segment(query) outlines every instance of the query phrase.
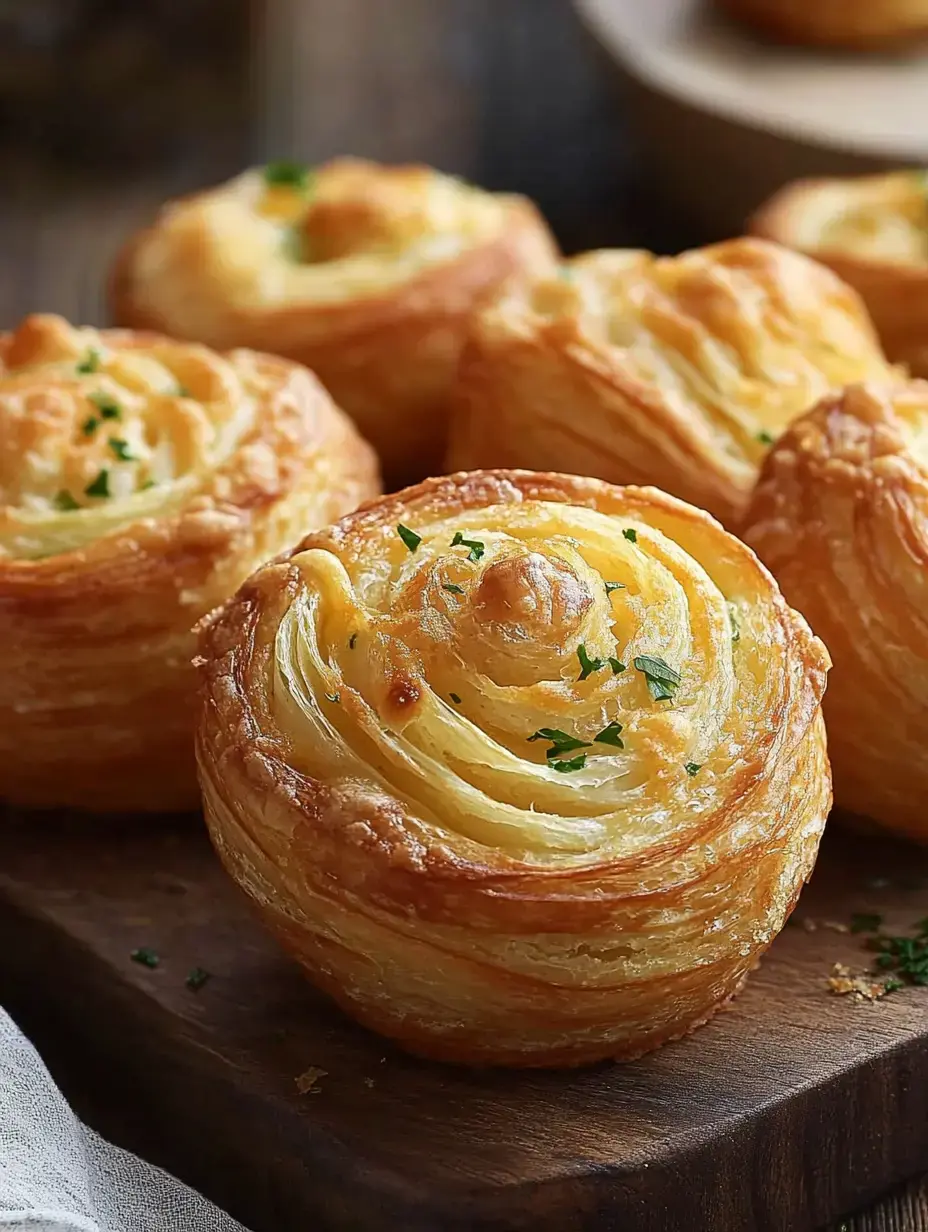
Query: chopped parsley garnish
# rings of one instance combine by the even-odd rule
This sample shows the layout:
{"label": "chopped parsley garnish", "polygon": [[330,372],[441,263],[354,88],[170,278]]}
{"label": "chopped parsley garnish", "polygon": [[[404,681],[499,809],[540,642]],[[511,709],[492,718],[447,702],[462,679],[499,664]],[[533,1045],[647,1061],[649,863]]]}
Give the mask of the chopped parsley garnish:
{"label": "chopped parsley garnish", "polygon": [[756,439],[761,443],[768,446],[772,445],[776,442],[774,437],[769,431],[763,430],[759,432],[758,431]]}
{"label": "chopped parsley garnish", "polygon": [[139,460],[136,455],[132,454],[128,442],[122,439],[116,438],[110,438],[108,444],[111,450],[117,459],[121,461],[128,462]]}
{"label": "chopped parsley garnish", "polygon": [[633,543],[637,543],[637,533],[635,529],[629,528],[625,528],[622,533],[627,540]]}
{"label": "chopped parsley garnish", "polygon": [[339,703],[340,699],[340,695],[337,691],[331,694],[327,692],[323,693],[326,700],[333,704]]}
{"label": "chopped parsley garnish", "polygon": [[305,164],[290,160],[282,160],[269,163],[264,167],[264,179],[267,186],[280,187],[289,187],[305,193],[309,187],[311,175],[310,168]]}
{"label": "chopped parsley garnish", "polygon": [[442,589],[447,592],[460,595],[464,595],[465,593],[464,589],[459,585],[451,583],[442,583]]}
{"label": "chopped parsley garnish", "polygon": [[873,913],[855,913],[851,916],[850,929],[851,933],[874,933],[878,932],[884,919],[881,915]]}
{"label": "chopped parsley garnish", "polygon": [[185,985],[193,991],[199,991],[211,977],[211,973],[198,966],[191,969],[188,973],[185,979]]}
{"label": "chopped parsley garnish", "polygon": [[727,601],[727,606],[731,630],[731,638],[732,644],[740,641],[741,634],[740,625],[740,613],[736,604],[731,601]]}
{"label": "chopped parsley garnish", "polygon": [[563,761],[550,761],[548,764],[555,770],[562,773],[567,773],[581,770],[585,766],[586,758],[586,754],[581,754],[572,759]]}
{"label": "chopped parsley garnish", "polygon": [[348,647],[353,650],[355,647],[358,634],[355,632],[351,634],[351,635],[348,641]]}
{"label": "chopped parsley garnish", "polygon": [[420,544],[422,540],[420,536],[402,524],[398,524],[396,528],[398,534],[410,552],[415,552]]}
{"label": "chopped parsley garnish", "polygon": [[85,420],[81,426],[82,433],[86,436],[91,436],[99,426],[101,421],[96,416],[90,416]]}
{"label": "chopped parsley garnish", "polygon": [[702,763],[696,763],[690,762],[685,764],[685,770],[690,777],[694,777],[702,767]]}
{"label": "chopped parsley garnish", "polygon": [[102,418],[120,420],[122,413],[120,404],[108,394],[104,392],[99,392],[88,395],[88,400],[96,406],[99,411]]}
{"label": "chopped parsley garnish", "polygon": [[590,747],[589,742],[580,740],[559,729],[541,728],[527,738],[528,742],[533,742],[537,740],[543,740],[550,741],[552,747],[547,750],[545,754],[546,758],[559,757],[582,748]]}
{"label": "chopped parsley garnish", "polygon": [[99,350],[95,348],[89,348],[83,357],[76,365],[77,372],[81,374],[90,374],[99,370],[101,363],[102,356]]}
{"label": "chopped parsley garnish", "polygon": [[131,960],[150,969],[158,967],[160,960],[159,956],[155,950],[149,947],[140,947],[131,951],[130,956]]}
{"label": "chopped parsley garnish", "polygon": [[141,485],[140,491],[144,491],[152,488],[157,486],[157,481],[153,479],[148,479],[145,483]]}
{"label": "chopped parsley garnish", "polygon": [[448,694],[450,698],[455,704],[461,704],[462,699],[458,694],[452,692]]}
{"label": "chopped parsley garnish", "polygon": [[482,541],[472,540],[464,538],[461,532],[455,532],[450,546],[466,546],[469,550],[468,555],[468,559],[473,562],[479,561],[483,556],[485,552],[485,545]]}
{"label": "chopped parsley garnish", "polygon": [[604,584],[607,595],[618,589],[623,589],[627,587],[622,582],[606,581]]}
{"label": "chopped parsley garnish", "polygon": [[56,508],[61,511],[73,511],[79,509],[80,505],[74,498],[68,490],[60,490],[52,500]]}
{"label": "chopped parsley garnish", "polygon": [[595,742],[609,745],[620,749],[624,749],[624,743],[619,735],[623,729],[623,725],[613,720],[601,731],[593,738]]}
{"label": "chopped parsley garnish", "polygon": [[679,672],[672,668],[661,658],[657,656],[644,655],[635,657],[633,663],[635,668],[641,672],[645,677],[649,691],[654,700],[672,700],[675,692],[681,681],[681,676]]}
{"label": "chopped parsley garnish", "polygon": [[590,674],[603,668],[608,664],[612,670],[613,674],[618,674],[626,670],[626,665],[616,658],[612,656],[603,659],[590,656],[583,642],[578,646],[577,653],[581,668],[581,672],[578,680],[582,681],[587,678]]}
{"label": "chopped parsley garnish", "polygon": [[187,398],[191,397],[190,390],[182,384],[178,383],[174,396],[181,398]]}
{"label": "chopped parsley garnish", "polygon": [[109,481],[109,471],[104,467],[92,482],[84,489],[85,495],[92,497],[106,498],[110,496]]}

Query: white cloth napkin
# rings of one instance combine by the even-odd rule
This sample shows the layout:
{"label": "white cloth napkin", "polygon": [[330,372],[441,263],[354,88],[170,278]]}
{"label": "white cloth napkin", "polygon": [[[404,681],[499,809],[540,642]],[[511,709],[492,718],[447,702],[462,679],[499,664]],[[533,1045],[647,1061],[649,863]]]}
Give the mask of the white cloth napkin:
{"label": "white cloth napkin", "polygon": [[27,1229],[31,1232],[245,1232],[241,1225],[170,1175],[109,1144],[76,1118],[37,1053],[4,1011],[0,1010],[0,1228]]}

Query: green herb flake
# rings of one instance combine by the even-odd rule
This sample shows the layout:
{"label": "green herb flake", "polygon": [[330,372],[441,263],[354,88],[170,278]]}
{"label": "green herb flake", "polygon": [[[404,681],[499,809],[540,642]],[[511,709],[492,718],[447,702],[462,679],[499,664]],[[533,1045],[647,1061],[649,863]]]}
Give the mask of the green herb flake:
{"label": "green herb flake", "polygon": [[586,754],[581,754],[572,759],[563,761],[550,761],[548,764],[555,770],[561,773],[568,773],[580,770],[584,768],[586,761]]}
{"label": "green herb flake", "polygon": [[485,543],[481,541],[467,539],[463,537],[462,532],[455,532],[450,546],[466,546],[469,550],[468,555],[468,559],[473,562],[478,562],[483,556],[485,552]]}
{"label": "green herb flake", "polygon": [[82,433],[86,436],[91,436],[99,426],[101,421],[96,416],[90,416],[82,423],[81,428]]}
{"label": "green herb flake", "polygon": [[768,446],[772,446],[775,442],[775,438],[770,432],[763,430],[756,434],[757,441],[762,444]]}
{"label": "green herb flake", "polygon": [[462,698],[458,694],[452,692],[448,695],[453,703],[457,704],[461,704]]}
{"label": "green herb flake", "polygon": [[333,704],[338,704],[340,701],[340,693],[337,691],[331,694],[327,692],[323,693],[326,700]]}
{"label": "green herb flake", "polygon": [[702,767],[702,763],[696,763],[690,762],[685,764],[685,770],[690,777],[694,777]]}
{"label": "green herb flake", "polygon": [[620,734],[623,729],[623,725],[613,720],[601,731],[597,735],[593,737],[594,742],[609,745],[620,749],[624,749],[624,743],[620,737]]}
{"label": "green herb flake", "polygon": [[63,512],[79,510],[80,506],[79,504],[68,490],[62,490],[57,493],[53,499],[53,503],[57,509]]}
{"label": "green herb flake", "polygon": [[628,666],[615,657],[610,656],[607,661],[614,675],[620,674],[626,670]]}
{"label": "green herb flake", "polygon": [[85,495],[91,497],[107,498],[111,495],[109,487],[109,472],[106,468],[102,468],[96,478],[84,489]]}
{"label": "green herb flake", "polygon": [[581,670],[578,680],[582,681],[594,672],[599,670],[606,665],[606,659],[590,657],[588,652],[584,643],[580,643],[577,649],[577,653],[580,664]]}
{"label": "green herb flake", "polygon": [[465,593],[464,589],[459,585],[451,583],[442,583],[442,589],[449,593],[460,595],[464,595]]}
{"label": "green herb flake", "polygon": [[289,187],[303,193],[308,190],[311,178],[311,170],[307,165],[297,161],[289,160],[281,160],[268,163],[265,167],[263,172],[265,183],[270,187]]}
{"label": "green herb flake", "polygon": [[355,632],[350,635],[348,642],[349,649],[354,650],[356,643],[358,634]]}
{"label": "green herb flake", "polygon": [[740,611],[737,605],[731,601],[727,601],[727,606],[731,632],[731,639],[732,643],[736,643],[740,641],[741,636]]}
{"label": "green herb flake", "polygon": [[151,969],[157,968],[160,962],[160,958],[156,951],[149,947],[140,947],[131,951],[130,958],[132,961]]}
{"label": "green herb flake", "polygon": [[650,694],[655,701],[672,700],[681,680],[680,673],[671,667],[659,656],[642,655],[635,658],[633,662],[634,667],[644,675]]}
{"label": "green herb flake", "polygon": [[851,933],[874,933],[878,932],[882,925],[884,919],[881,915],[873,913],[855,913],[851,916],[850,929]]}
{"label": "green herb flake", "polygon": [[157,481],[153,479],[150,479],[141,485],[140,491],[148,490],[157,486]]}
{"label": "green herb flake", "polygon": [[626,588],[626,585],[622,583],[613,581],[605,581],[604,585],[607,596],[616,590]]}
{"label": "green herb flake", "polygon": [[89,348],[83,357],[76,365],[76,369],[79,374],[91,374],[97,372],[101,365],[102,356],[100,351],[95,348]]}
{"label": "green herb flake", "polygon": [[97,392],[88,395],[88,400],[96,406],[102,418],[106,420],[119,420],[122,416],[122,411],[119,403],[110,395],[104,392]]}
{"label": "green herb flake", "polygon": [[883,982],[883,990],[884,994],[889,994],[898,991],[904,986],[903,981],[895,977],[890,977]]}
{"label": "green herb flake", "polygon": [[533,742],[537,740],[543,740],[550,741],[552,747],[547,750],[545,755],[548,759],[581,749],[590,747],[589,742],[582,741],[559,729],[541,728],[527,738],[528,742]]}
{"label": "green herb flake", "polygon": [[188,973],[185,979],[185,983],[186,987],[193,991],[198,991],[208,982],[211,977],[211,973],[198,966],[194,966]]}
{"label": "green herb flake", "polygon": [[190,390],[182,384],[178,383],[173,396],[180,398],[189,398],[192,396]]}
{"label": "green herb flake", "polygon": [[108,445],[118,461],[130,462],[139,460],[136,455],[132,454],[131,449],[127,441],[117,438],[109,438]]}
{"label": "green herb flake", "polygon": [[625,528],[622,533],[624,538],[632,543],[637,543],[637,533],[635,529],[629,528]]}
{"label": "green herb flake", "polygon": [[423,540],[420,536],[402,524],[398,524],[396,528],[398,534],[410,552],[415,552]]}

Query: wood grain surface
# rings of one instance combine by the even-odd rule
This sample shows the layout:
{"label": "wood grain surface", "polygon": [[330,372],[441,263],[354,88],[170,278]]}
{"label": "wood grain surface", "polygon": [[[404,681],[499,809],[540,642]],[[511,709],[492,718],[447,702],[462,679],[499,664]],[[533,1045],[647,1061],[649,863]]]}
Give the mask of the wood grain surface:
{"label": "wood grain surface", "polygon": [[[345,151],[388,158],[425,160],[493,187],[526,191],[541,201],[567,250],[602,244],[647,246],[670,251],[701,240],[698,229],[654,195],[628,146],[621,110],[564,0],[338,0],[267,0],[253,6],[255,59],[248,126],[232,103],[224,134],[172,166],[67,170],[43,160],[40,153],[0,153],[5,174],[0,206],[0,308],[5,325],[29,311],[59,311],[77,322],[103,322],[102,279],[118,243],[167,196],[218,180],[254,157],[292,155],[314,160]],[[43,824],[23,851],[5,854],[6,884],[0,915],[17,931],[6,934],[0,971],[5,998],[12,966],[18,967],[16,998],[54,1070],[92,1122],[190,1177],[213,1168],[254,1227],[284,1228],[292,1213],[288,1197],[236,1192],[244,1182],[229,1169],[220,1143],[175,1131],[189,1116],[238,1127],[250,1121],[223,1091],[226,1078],[241,1074],[240,1048],[263,1048],[266,1032],[299,1019],[292,1038],[279,1041],[278,1070],[251,1075],[263,1096],[271,1084],[292,1111],[294,1074],[319,1061],[301,1014],[320,1018],[315,1031],[353,1041],[362,1035],[322,1008],[250,923],[201,842],[184,855],[180,880],[159,891],[172,906],[188,899],[179,889],[203,866],[207,890],[192,924],[184,910],[177,950],[171,928],[157,943],[171,945],[171,963],[151,975],[127,961],[127,946],[149,935],[139,918],[171,924],[172,910],[145,917],[132,902],[110,933],[115,907],[137,884],[117,869],[108,891],[92,898],[78,928],[81,888],[68,846]],[[818,1020],[870,1024],[885,1043],[885,1024],[913,1014],[912,1039],[923,1028],[924,994],[894,1004],[856,1007],[822,993],[822,967],[846,942],[839,934],[801,935],[788,931],[744,1000],[710,1032],[748,1016],[747,1039],[755,1040],[752,1007],[780,958],[799,942],[825,947],[808,956],[799,1011],[788,991],[780,999],[786,1042],[801,1040],[808,1060],[836,1067],[872,1064],[872,1053],[842,1050]],[[868,1155],[849,1182],[865,1198],[874,1197],[888,1156],[905,1157],[907,1174],[928,1168],[924,1141],[925,1101],[914,1092],[912,1071],[854,1097],[851,1119],[866,1131]],[[674,1100],[745,1099],[753,1086],[752,1067],[771,1084],[792,1072],[779,1042],[769,1040],[740,1075],[726,1054],[719,1091],[710,1090],[681,1053],[666,1052],[679,1087],[658,1097],[643,1079],[630,1079],[635,1124],[674,1114]],[[792,1131],[784,1125],[739,1165],[777,1205],[783,1192],[813,1209],[846,1178],[842,1144],[832,1158],[820,1152],[809,1175],[789,1173],[780,1154]],[[828,1224],[852,1232],[928,1232],[928,1182],[913,1181],[863,1213]],[[380,1063],[379,1046],[364,1037],[372,1074],[339,1071],[339,1086],[365,1121],[378,1080],[401,1101],[417,1086],[403,1057]],[[163,1065],[191,1065],[211,1057],[219,1076],[195,1106],[181,1089],[160,1105]],[[520,1133],[545,1137],[559,1129],[544,1084],[528,1109],[519,1107]],[[129,1040],[92,1030],[97,999],[146,1025]],[[159,878],[129,832],[106,841],[105,851],[130,863],[134,877]],[[440,1097],[439,1124],[458,1117],[468,1089],[461,1075],[434,1078]],[[495,1092],[469,1111],[476,1129],[471,1170],[482,1177],[487,1150],[481,1133],[496,1107]],[[202,1035],[205,1020],[245,1002],[242,1034],[233,1040]],[[560,1132],[580,1131],[606,1100],[594,1077],[582,1077],[578,1090],[594,1087]],[[180,988],[183,963],[208,959],[218,974],[197,998]],[[45,876],[58,876],[54,897],[37,902],[18,860],[45,861]],[[324,1086],[295,1105],[300,1134],[333,1097]],[[131,1096],[114,1076],[110,1047],[138,1074]],[[914,1099],[915,1124],[883,1123],[893,1107]],[[740,1232],[773,1225],[763,1204],[737,1225]],[[326,1192],[328,1157],[318,1159],[320,1204],[340,1201]],[[719,1159],[707,1163],[706,1179],[728,1166],[723,1142]],[[235,994],[223,975],[222,954],[238,974]],[[609,1148],[590,1128],[590,1160]],[[693,1150],[701,1150],[702,1112],[691,1127]],[[492,1165],[505,1171],[522,1165],[518,1152]],[[541,1205],[547,1207],[571,1179],[562,1175]],[[170,829],[161,837],[187,851],[187,842]],[[925,1049],[920,1043],[910,1055],[922,1066]],[[231,914],[215,932],[211,923],[227,909]],[[737,1115],[730,1133],[745,1132]],[[269,1144],[285,1131],[271,1126]],[[251,1129],[245,1146],[261,1140]]]}

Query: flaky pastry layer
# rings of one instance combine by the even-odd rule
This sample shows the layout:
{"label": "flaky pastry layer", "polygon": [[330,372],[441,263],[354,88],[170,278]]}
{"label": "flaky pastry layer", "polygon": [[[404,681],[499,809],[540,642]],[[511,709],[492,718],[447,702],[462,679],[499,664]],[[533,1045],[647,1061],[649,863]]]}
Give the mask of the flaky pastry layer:
{"label": "flaky pastry layer", "polygon": [[827,270],[788,250],[759,240],[739,239],[667,259],[632,251],[599,251],[579,256],[563,266],[559,277],[538,280],[503,297],[475,317],[458,378],[448,469],[509,465],[564,470],[620,483],[652,483],[734,524],[742,511],[768,447],[787,425],[826,392],[849,381],[888,374],[889,369],[858,296]]}
{"label": "flaky pastry layer", "polygon": [[862,50],[877,47],[903,43],[928,34],[928,0],[715,0],[721,9],[765,33],[785,42]]}
{"label": "flaky pastry layer", "polygon": [[113,810],[162,810],[195,807],[198,797],[192,752],[192,625],[228,596],[259,563],[309,528],[341,514],[378,490],[374,455],[310,373],[286,361],[240,349],[225,356],[153,335],[74,328],[56,316],[32,316],[0,341],[0,797],[21,804]]}
{"label": "flaky pastry layer", "polygon": [[922,171],[902,171],[875,176],[798,181],[785,187],[759,210],[749,223],[751,231],[805,253],[827,265],[861,294],[876,326],[889,359],[904,363],[914,376],[928,376],[928,175]]}
{"label": "flaky pastry layer", "polygon": [[730,997],[784,922],[812,866],[831,797],[820,705],[828,656],[752,553],[705,514],[661,493],[561,475],[498,471],[451,475],[368,505],[259,571],[202,627],[199,667],[202,703],[196,746],[206,818],[222,861],[313,979],[361,1021],[420,1053],[472,1064],[553,1065],[638,1055],[694,1028]]}
{"label": "flaky pastry layer", "polygon": [[919,840],[928,842],[928,822],[924,802],[928,786],[928,730],[922,684],[928,672],[928,382],[914,381],[903,385],[854,387],[828,398],[794,426],[769,457],[746,518],[745,535],[777,577],[789,601],[797,605],[829,647],[834,663],[825,709],[838,804]]}
{"label": "flaky pastry layer", "polygon": [[469,312],[503,281],[520,270],[540,272],[556,260],[554,243],[536,208],[524,198],[491,194],[423,166],[389,167],[354,159],[338,159],[311,171],[291,168],[288,182],[282,184],[280,167],[252,170],[216,188],[166,205],[152,226],[135,237],[118,258],[112,281],[112,306],[118,324],[152,328],[217,347],[248,346],[286,356],[311,367],[378,450],[389,478],[406,480],[438,470],[446,435],[447,400]]}

